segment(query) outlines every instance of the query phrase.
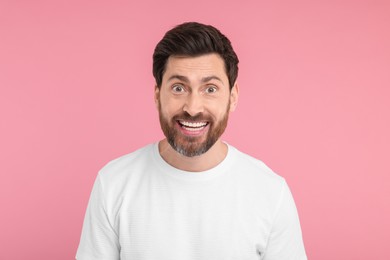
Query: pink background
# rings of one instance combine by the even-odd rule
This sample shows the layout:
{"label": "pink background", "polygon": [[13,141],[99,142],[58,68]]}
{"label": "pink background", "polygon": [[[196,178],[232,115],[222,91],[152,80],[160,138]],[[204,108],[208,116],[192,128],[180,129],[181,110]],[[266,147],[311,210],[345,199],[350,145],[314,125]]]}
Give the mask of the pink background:
{"label": "pink background", "polygon": [[390,220],[390,1],[384,1],[215,1],[95,1],[0,1],[0,178],[0,259],[73,259],[77,248],[85,210],[93,182],[98,171],[107,161],[162,138],[153,99],[152,54],[155,45],[167,30],[178,23],[194,20],[215,25],[230,38],[240,58],[240,80],[241,94],[237,111],[233,113],[224,139],[241,150],[261,159],[287,180],[292,190],[299,210],[308,259],[389,259]]}

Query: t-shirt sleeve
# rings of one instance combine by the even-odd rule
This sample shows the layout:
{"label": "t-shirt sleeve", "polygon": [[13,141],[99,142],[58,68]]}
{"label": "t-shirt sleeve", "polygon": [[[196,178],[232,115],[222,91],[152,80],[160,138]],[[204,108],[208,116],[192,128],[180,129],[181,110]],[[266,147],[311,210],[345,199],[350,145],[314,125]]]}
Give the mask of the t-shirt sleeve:
{"label": "t-shirt sleeve", "polygon": [[76,256],[77,260],[120,260],[120,247],[117,233],[115,231],[108,217],[104,201],[105,199],[103,186],[101,182],[100,175],[98,175],[91,193],[85,217],[80,241]]}
{"label": "t-shirt sleeve", "polygon": [[263,260],[306,260],[307,258],[304,247],[298,214],[291,192],[285,181],[281,193],[277,209],[268,242]]}

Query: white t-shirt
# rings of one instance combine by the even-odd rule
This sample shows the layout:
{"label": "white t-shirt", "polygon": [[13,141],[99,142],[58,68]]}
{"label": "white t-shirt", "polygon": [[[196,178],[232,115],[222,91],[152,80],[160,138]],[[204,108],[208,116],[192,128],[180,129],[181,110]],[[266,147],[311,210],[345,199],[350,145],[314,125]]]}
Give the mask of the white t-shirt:
{"label": "white t-shirt", "polygon": [[166,163],[159,154],[157,142],[110,162],[99,172],[92,191],[86,214],[80,242],[76,258],[80,260],[254,260],[302,260],[306,258],[297,211],[290,191],[284,179],[274,173],[260,161],[249,156],[228,145],[228,155],[218,166],[203,172],[188,172],[179,170]]}

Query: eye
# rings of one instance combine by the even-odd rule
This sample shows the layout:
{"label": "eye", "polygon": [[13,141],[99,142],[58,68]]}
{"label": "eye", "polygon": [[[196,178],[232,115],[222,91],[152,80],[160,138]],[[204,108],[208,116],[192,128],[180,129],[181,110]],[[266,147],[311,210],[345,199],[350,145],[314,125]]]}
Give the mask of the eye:
{"label": "eye", "polygon": [[172,88],[173,92],[180,93],[184,92],[185,90],[183,86],[179,84],[176,84],[172,86]]}
{"label": "eye", "polygon": [[207,93],[212,94],[210,93],[215,93],[217,91],[217,87],[213,86],[208,86],[205,91]]}

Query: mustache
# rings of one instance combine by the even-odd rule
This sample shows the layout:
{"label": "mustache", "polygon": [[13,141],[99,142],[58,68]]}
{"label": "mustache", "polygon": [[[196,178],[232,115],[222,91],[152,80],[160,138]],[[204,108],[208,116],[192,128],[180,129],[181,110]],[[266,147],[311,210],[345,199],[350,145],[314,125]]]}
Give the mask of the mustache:
{"label": "mustache", "polygon": [[172,118],[175,121],[179,120],[192,121],[208,121],[208,122],[212,121],[212,118],[209,116],[202,114],[204,113],[199,113],[193,116],[192,116],[187,112],[184,111],[183,113],[176,115]]}

